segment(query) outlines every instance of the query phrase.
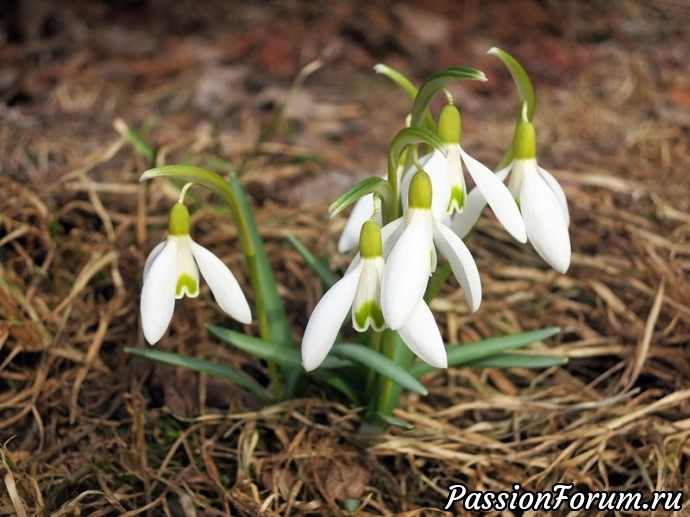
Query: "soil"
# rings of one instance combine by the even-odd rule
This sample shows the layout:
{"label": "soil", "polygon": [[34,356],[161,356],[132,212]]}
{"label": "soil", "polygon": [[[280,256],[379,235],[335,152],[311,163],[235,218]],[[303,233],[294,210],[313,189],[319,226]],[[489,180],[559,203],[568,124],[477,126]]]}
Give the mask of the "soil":
{"label": "soil", "polygon": [[[359,515],[441,515],[462,512],[460,504],[444,511],[450,486],[463,483],[471,490],[550,490],[555,483],[572,483],[578,491],[679,491],[690,494],[690,73],[690,7],[685,0],[631,1],[488,0],[255,2],[131,0],[89,1],[11,0],[0,4],[0,371],[0,515],[344,515],[350,503]],[[485,52],[496,45],[518,58],[535,83],[539,163],[557,178],[567,194],[571,217],[572,264],[566,276],[552,271],[530,248],[513,242],[487,212],[468,242],[482,276],[484,299],[479,311],[469,314],[455,283],[446,285],[431,306],[447,342],[466,343],[503,334],[559,325],[562,333],[528,350],[568,357],[567,365],[542,370],[454,368],[424,377],[429,396],[406,395],[394,415],[415,425],[413,430],[393,428],[371,443],[356,434],[362,412],[313,384],[302,398],[268,406],[226,381],[131,357],[125,347],[147,347],[140,329],[138,305],[143,264],[152,247],[165,238],[168,210],[178,197],[178,185],[162,180],[139,184],[140,174],[152,166],[185,162],[236,175],[249,194],[297,341],[323,288],[283,235],[288,230],[340,275],[351,260],[335,250],[346,217],[328,218],[327,205],[358,180],[385,171],[388,142],[403,125],[410,99],[372,68],[381,62],[398,69],[418,84],[429,74],[454,65],[483,69],[490,81],[456,83],[451,90],[463,116],[463,147],[489,166],[496,165],[511,137],[517,103],[513,82],[502,63]],[[211,321],[256,335],[257,329],[228,321],[205,289],[199,298],[179,301],[170,330],[156,347],[229,365],[267,385],[268,370],[261,361],[216,341],[203,326]],[[248,275],[228,210],[200,188],[192,196],[194,238],[221,256],[247,288]]]}

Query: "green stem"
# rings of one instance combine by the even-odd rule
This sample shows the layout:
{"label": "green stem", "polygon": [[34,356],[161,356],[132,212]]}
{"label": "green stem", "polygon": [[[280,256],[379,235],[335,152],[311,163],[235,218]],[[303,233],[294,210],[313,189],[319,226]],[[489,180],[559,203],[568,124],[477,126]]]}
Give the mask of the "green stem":
{"label": "green stem", "polygon": [[[254,292],[259,332],[263,339],[289,346],[293,344],[291,334],[284,307],[277,292],[277,287],[255,222],[242,188],[235,175],[230,175],[229,182],[217,174],[201,168],[183,165],[170,165],[149,170],[142,175],[140,181],[161,177],[174,178],[206,187],[221,197],[229,205],[236,224],[240,243],[247,263],[250,279]],[[282,384],[277,366],[271,361],[267,361],[273,394],[277,400],[282,400]],[[294,377],[298,372],[288,374]]]}

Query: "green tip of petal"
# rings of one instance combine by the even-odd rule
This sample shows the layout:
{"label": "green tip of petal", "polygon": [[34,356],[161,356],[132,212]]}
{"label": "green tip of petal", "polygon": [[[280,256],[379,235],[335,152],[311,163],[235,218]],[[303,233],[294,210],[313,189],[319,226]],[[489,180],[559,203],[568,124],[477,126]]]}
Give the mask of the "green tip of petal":
{"label": "green tip of petal", "polygon": [[373,258],[382,256],[382,239],[379,225],[375,222],[370,220],[364,223],[361,230],[359,243],[360,253],[362,258]]}
{"label": "green tip of petal", "polygon": [[461,117],[458,109],[453,104],[447,104],[441,111],[438,123],[438,134],[441,140],[445,143],[457,143],[460,141],[461,131]]}
{"label": "green tip of petal", "polygon": [[432,200],[432,184],[429,176],[423,169],[416,172],[411,181],[409,189],[409,206],[413,208],[430,209]]}
{"label": "green tip of petal", "polygon": [[463,189],[457,186],[453,186],[451,190],[451,194],[447,212],[450,214],[456,211],[461,213],[464,207],[465,195]]}
{"label": "green tip of petal", "polygon": [[533,124],[527,120],[523,120],[518,125],[516,131],[514,142],[514,148],[515,158],[523,160],[532,159],[536,158],[536,132]]}
{"label": "green tip of petal", "polygon": [[192,276],[186,273],[182,273],[178,278],[176,289],[176,298],[181,298],[185,295],[189,297],[194,297],[198,296],[199,288],[198,284]]}
{"label": "green tip of petal", "polygon": [[190,217],[189,212],[185,205],[181,203],[176,203],[171,210],[169,225],[169,234],[173,236],[185,236],[190,234]]}
{"label": "green tip of petal", "polygon": [[357,331],[362,332],[366,330],[370,325],[377,331],[382,331],[385,327],[385,322],[380,305],[374,300],[370,300],[361,305],[353,316],[353,325]]}

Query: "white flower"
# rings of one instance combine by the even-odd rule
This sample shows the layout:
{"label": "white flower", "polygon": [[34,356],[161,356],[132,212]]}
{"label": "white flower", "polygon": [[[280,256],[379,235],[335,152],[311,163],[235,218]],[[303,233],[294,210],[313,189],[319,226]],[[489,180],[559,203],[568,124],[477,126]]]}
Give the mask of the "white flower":
{"label": "white flower", "polygon": [[[377,224],[371,221],[363,226],[360,247],[366,250],[362,258],[357,257],[342,279],[333,285],[319,301],[311,315],[302,340],[302,360],[305,370],[310,371],[316,369],[325,359],[334,343],[343,321],[350,311],[354,328],[362,333],[370,326],[379,332],[386,327],[380,304],[381,280],[385,270],[384,260],[381,254],[381,238]],[[398,329],[400,337],[414,353],[426,362],[436,367],[447,368],[447,358],[443,341],[430,309],[422,299],[404,326]],[[379,240],[367,251],[361,242],[366,240],[367,225],[374,234],[372,238]]]}
{"label": "white flower", "polygon": [[[555,178],[537,164],[534,148],[534,129],[531,123],[525,121],[521,123],[516,136],[516,158],[505,168],[496,173],[496,178],[502,181],[510,174],[508,187],[513,196],[518,202],[522,218],[524,222],[528,239],[540,256],[557,271],[565,273],[570,265],[571,249],[568,228],[570,220],[565,194]],[[474,227],[486,202],[482,192],[475,189],[469,194],[466,212],[456,215],[450,227],[462,238]]]}
{"label": "white flower", "polygon": [[[488,202],[500,223],[518,242],[526,242],[527,238],[524,224],[515,201],[506,187],[488,168],[465,152],[459,143],[461,125],[459,112],[454,105],[448,104],[442,110],[439,119],[439,137],[445,142],[447,155],[435,150],[421,159],[420,163],[431,178],[433,188],[432,211],[437,219],[445,224],[450,224],[450,216],[457,212],[464,212],[468,198],[464,174],[465,168],[481,193]],[[408,204],[407,193],[414,171],[408,171],[403,180],[402,188],[403,206]]]}
{"label": "white flower", "polygon": [[177,202],[171,213],[170,234],[166,240],[155,247],[147,259],[144,269],[144,284],[142,289],[140,310],[144,335],[149,344],[155,344],[164,334],[172,318],[175,300],[184,296],[195,297],[199,295],[199,271],[206,280],[217,302],[223,311],[233,318],[245,324],[251,323],[252,317],[248,303],[237,281],[230,270],[218,257],[202,246],[193,241],[189,234],[189,215],[185,206]]}
{"label": "white flower", "polygon": [[[454,274],[463,290],[471,311],[477,311],[481,301],[481,283],[478,269],[468,249],[459,237],[437,219],[432,212],[432,185],[428,175],[421,170],[415,174],[410,185],[410,203],[402,219],[395,221],[384,227],[384,256],[387,256],[387,266],[383,274],[381,303],[384,317],[390,328],[397,330],[404,326],[412,317],[423,297],[430,275],[436,268],[436,254],[434,243],[448,261]],[[386,249],[390,249],[389,256]]]}

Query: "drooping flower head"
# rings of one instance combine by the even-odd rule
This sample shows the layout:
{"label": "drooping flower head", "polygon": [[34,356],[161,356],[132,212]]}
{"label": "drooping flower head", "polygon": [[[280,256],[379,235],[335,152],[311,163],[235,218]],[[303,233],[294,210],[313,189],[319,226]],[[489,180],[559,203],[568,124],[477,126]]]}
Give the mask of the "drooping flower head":
{"label": "drooping flower head", "polygon": [[[565,194],[557,181],[549,172],[538,166],[536,155],[536,138],[534,126],[523,112],[523,119],[517,127],[514,142],[514,158],[508,166],[497,172],[495,176],[502,181],[510,175],[508,188],[518,203],[528,239],[540,256],[557,271],[565,274],[570,264],[571,249],[568,229],[569,223],[569,214]],[[461,237],[466,236],[475,224],[486,202],[483,192],[475,189],[468,196],[468,210],[454,218],[451,227]]]}
{"label": "drooping flower head", "polygon": [[384,243],[384,248],[390,248],[382,283],[382,308],[384,317],[388,325],[394,330],[402,327],[409,321],[423,297],[430,276],[436,267],[436,245],[441,253],[448,260],[452,270],[462,288],[471,310],[477,310],[481,301],[481,283],[477,267],[469,251],[461,239],[435,217],[432,211],[432,180],[426,172],[421,170],[416,172],[410,183],[407,208],[403,217],[386,226],[396,225],[387,234],[389,241]]}
{"label": "drooping flower head", "polygon": [[[452,104],[447,104],[442,110],[439,118],[438,131],[439,136],[446,145],[447,155],[435,150],[419,160],[421,164],[430,176],[434,191],[431,209],[437,219],[449,225],[451,215],[464,211],[467,200],[467,189],[464,176],[465,167],[470,176],[489,204],[504,228],[519,242],[526,242],[526,232],[516,204],[505,185],[484,165],[466,153],[460,145],[461,131],[461,118],[458,109]],[[407,206],[408,202],[406,193],[415,171],[410,169],[403,179],[403,205]]]}
{"label": "drooping flower head", "polygon": [[190,219],[188,209],[179,201],[172,207],[169,225],[169,234],[166,240],[155,247],[147,258],[144,269],[144,284],[142,289],[140,310],[143,330],[146,340],[151,344],[158,342],[168,327],[173,315],[175,300],[185,296],[197,297],[199,293],[199,271],[206,280],[221,309],[231,317],[245,324],[251,323],[252,317],[248,303],[237,281],[231,271],[217,256],[195,242],[190,236]]}
{"label": "drooping flower head", "polygon": [[[370,220],[364,223],[360,235],[360,252],[344,276],[329,289],[316,306],[311,315],[302,340],[302,360],[305,370],[310,371],[316,369],[324,360],[333,346],[343,321],[350,312],[353,326],[360,333],[371,327],[377,331],[383,331],[387,326],[381,307],[381,283],[385,268],[383,244],[381,230],[375,221]],[[447,367],[447,358],[441,335],[430,310],[424,301],[420,300],[405,324],[397,330],[401,338],[416,355],[429,364],[442,368]]]}

